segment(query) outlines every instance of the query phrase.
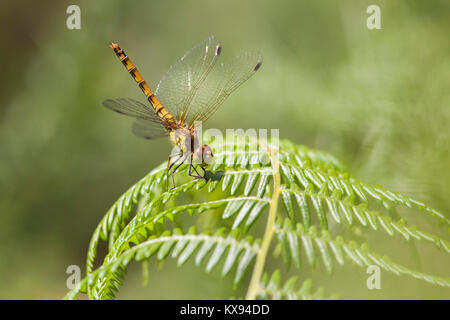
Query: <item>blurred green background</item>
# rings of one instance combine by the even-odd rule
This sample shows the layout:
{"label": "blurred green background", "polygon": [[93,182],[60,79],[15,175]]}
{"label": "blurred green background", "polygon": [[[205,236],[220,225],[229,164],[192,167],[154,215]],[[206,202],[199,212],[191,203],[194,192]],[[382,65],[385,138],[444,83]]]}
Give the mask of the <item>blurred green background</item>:
{"label": "blurred green background", "polygon": [[[224,105],[206,124],[205,128],[280,128],[280,137],[331,153],[343,161],[353,175],[367,182],[380,184],[425,202],[448,216],[450,183],[450,82],[449,1],[297,1],[207,1],[105,1],[9,1],[1,3],[1,57],[2,64],[0,114],[0,298],[60,299],[66,292],[67,265],[80,265],[84,271],[85,256],[90,236],[102,216],[119,195],[156,165],[166,160],[171,145],[165,140],[150,142],[138,139],[130,133],[131,120],[117,115],[102,107],[101,103],[105,98],[128,97],[145,99],[107,44],[116,39],[137,65],[153,89],[165,71],[193,45],[212,34],[222,40],[224,57],[231,57],[245,50],[260,50],[265,58],[261,70],[226,101]],[[210,298],[232,294],[228,279],[222,280],[216,275],[207,275],[190,264],[183,271],[169,261],[159,272],[152,262],[148,287],[141,287],[140,266],[132,267],[119,298]],[[371,292],[365,286],[366,273],[359,271],[360,286],[346,288],[349,297],[374,298],[450,298],[449,290],[394,276],[386,278],[381,291]],[[440,256],[438,261],[432,249],[426,246],[424,256],[434,269],[423,270],[447,277],[450,259]],[[368,30],[366,8],[372,4],[380,5],[382,30]],[[81,30],[68,30],[66,9],[72,3],[81,7]],[[330,291],[340,291],[345,281],[333,282],[329,278],[320,283]],[[336,278],[349,276],[338,269]]]}

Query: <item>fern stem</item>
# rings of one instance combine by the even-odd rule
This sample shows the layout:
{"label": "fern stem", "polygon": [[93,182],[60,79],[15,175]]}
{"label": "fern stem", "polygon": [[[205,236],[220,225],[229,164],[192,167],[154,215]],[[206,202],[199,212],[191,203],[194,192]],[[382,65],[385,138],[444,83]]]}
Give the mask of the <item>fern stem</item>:
{"label": "fern stem", "polygon": [[262,275],[264,270],[265,262],[270,245],[275,229],[275,225],[278,202],[281,192],[281,180],[279,172],[278,150],[268,148],[272,164],[272,168],[274,181],[274,188],[272,197],[270,201],[270,208],[266,227],[262,242],[256,260],[253,270],[252,275],[246,297],[247,300],[254,300],[258,292]]}

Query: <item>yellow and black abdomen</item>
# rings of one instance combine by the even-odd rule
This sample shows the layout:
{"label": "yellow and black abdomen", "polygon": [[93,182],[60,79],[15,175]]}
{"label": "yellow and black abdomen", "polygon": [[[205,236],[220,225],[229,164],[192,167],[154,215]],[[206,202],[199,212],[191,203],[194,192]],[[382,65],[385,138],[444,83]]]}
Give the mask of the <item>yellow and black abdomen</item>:
{"label": "yellow and black abdomen", "polygon": [[162,105],[145,81],[140,73],[136,67],[125,53],[119,46],[117,43],[113,42],[109,45],[114,51],[119,59],[144,93],[147,99],[153,107],[157,115],[162,119],[163,123],[170,124],[175,122],[174,118]]}

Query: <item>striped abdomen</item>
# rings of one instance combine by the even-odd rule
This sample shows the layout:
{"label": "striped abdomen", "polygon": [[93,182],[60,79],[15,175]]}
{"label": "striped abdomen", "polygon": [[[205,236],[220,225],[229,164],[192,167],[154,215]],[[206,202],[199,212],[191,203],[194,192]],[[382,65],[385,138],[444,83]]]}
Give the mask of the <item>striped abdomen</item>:
{"label": "striped abdomen", "polygon": [[131,75],[141,89],[145,95],[147,99],[153,107],[156,113],[164,123],[169,124],[174,123],[175,121],[174,117],[165,109],[145,81],[135,66],[131,61],[124,51],[120,48],[118,44],[113,42],[109,45],[114,51],[119,59]]}

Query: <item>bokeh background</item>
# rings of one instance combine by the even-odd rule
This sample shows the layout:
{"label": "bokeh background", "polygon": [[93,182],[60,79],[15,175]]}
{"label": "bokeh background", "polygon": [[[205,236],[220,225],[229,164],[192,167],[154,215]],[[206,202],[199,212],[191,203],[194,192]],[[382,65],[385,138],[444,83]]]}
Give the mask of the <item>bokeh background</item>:
{"label": "bokeh background", "polygon": [[[213,33],[222,40],[224,57],[231,57],[245,50],[260,50],[265,60],[260,71],[228,99],[223,107],[207,123],[206,128],[280,128],[280,137],[331,153],[342,161],[353,175],[364,181],[382,185],[423,201],[447,215],[450,210],[450,116],[449,1],[368,1],[362,0],[324,1],[219,1],[215,0],[161,1],[98,1],[3,1],[0,5],[1,65],[0,103],[0,299],[59,299],[66,294],[66,266],[76,264],[84,270],[85,256],[90,236],[102,216],[119,195],[155,166],[166,159],[170,146],[166,140],[148,142],[134,137],[128,129],[132,121],[102,108],[101,103],[105,98],[126,97],[144,98],[108,46],[109,41],[118,40],[153,88],[167,69],[193,45]],[[148,287],[141,287],[140,266],[132,266],[119,298],[211,298],[232,294],[228,279],[222,280],[215,274],[205,276],[202,270],[189,264],[181,271],[170,260],[163,268],[152,265]],[[383,282],[383,289],[373,293],[365,287],[366,275],[362,271],[360,287],[347,287],[348,297],[375,298],[450,298],[449,290],[393,276]],[[434,254],[432,246],[423,253],[433,268],[427,272],[448,276],[449,258]],[[382,30],[368,30],[366,8],[373,3],[381,7]],[[72,3],[81,7],[81,30],[68,30],[66,9]],[[326,279],[322,282],[332,292],[346,285]]]}

